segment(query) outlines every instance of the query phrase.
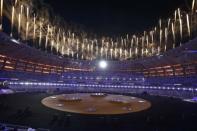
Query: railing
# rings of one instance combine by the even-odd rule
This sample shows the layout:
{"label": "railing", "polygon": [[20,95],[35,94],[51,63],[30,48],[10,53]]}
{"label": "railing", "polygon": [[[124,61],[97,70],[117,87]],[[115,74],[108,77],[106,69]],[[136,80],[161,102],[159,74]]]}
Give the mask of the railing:
{"label": "railing", "polygon": [[[72,71],[90,71],[90,70],[75,68],[68,67],[64,67],[52,65],[47,65],[39,63],[32,62],[19,59],[18,60],[16,59],[1,55],[0,56],[0,70],[13,71],[20,71],[36,73],[47,74],[59,74],[59,75],[65,72]],[[183,64],[173,65],[168,65],[157,67],[145,69],[142,71],[141,72],[137,71],[138,73],[142,73],[147,77],[151,77],[162,76],[160,77],[169,76],[186,76],[197,75],[197,61],[195,61],[195,62]],[[135,70],[134,72],[136,72]]]}
{"label": "railing", "polygon": [[9,87],[17,92],[45,92],[50,90],[51,91],[65,91],[84,92],[99,92],[118,93],[141,93],[146,92],[152,95],[156,95],[173,97],[182,98],[192,98],[196,96],[197,96],[197,88],[192,87],[176,86],[178,85],[165,86],[159,85],[161,86],[150,86],[152,85],[147,86],[123,85],[114,85],[94,84],[75,84],[55,83],[45,83],[37,82],[39,83],[31,82],[9,82]]}

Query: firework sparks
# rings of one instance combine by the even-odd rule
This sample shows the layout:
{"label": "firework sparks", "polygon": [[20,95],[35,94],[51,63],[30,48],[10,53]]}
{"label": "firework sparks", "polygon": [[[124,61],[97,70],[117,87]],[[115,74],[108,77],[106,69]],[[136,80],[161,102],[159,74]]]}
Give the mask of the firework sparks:
{"label": "firework sparks", "polygon": [[3,26],[2,28],[3,18],[3,2],[4,4],[3,0],[1,0],[1,8],[0,12],[1,10],[0,15],[0,30],[2,30]]}
{"label": "firework sparks", "polygon": [[194,13],[195,9],[195,6],[196,0],[193,0],[192,5],[192,10]]}
{"label": "firework sparks", "polygon": [[40,29],[39,42],[39,47],[41,47],[42,37],[42,22],[40,20]]}
{"label": "firework sparks", "polygon": [[165,28],[165,44],[164,51],[168,50],[167,49],[168,37],[168,28]]}
{"label": "firework sparks", "polygon": [[36,31],[36,18],[34,13],[33,24],[33,40],[35,43]]}
{"label": "firework sparks", "polygon": [[175,44],[176,40],[175,35],[175,30],[173,22],[172,25],[172,32],[174,44],[173,42],[173,48],[175,48]]}
{"label": "firework sparks", "polygon": [[21,28],[21,14],[19,14],[18,19],[18,33],[20,36]]}
{"label": "firework sparks", "polygon": [[27,7],[27,15],[26,20],[27,18],[26,27],[26,37],[25,37],[27,41],[28,39],[28,37],[29,33],[28,35],[29,31],[29,7]]}
{"label": "firework sparks", "polygon": [[[35,11],[31,9],[36,9],[36,5],[30,2],[15,0],[15,3],[9,2],[4,2],[4,0],[0,0],[1,5],[0,14],[0,30],[2,30],[2,21],[4,13],[10,21],[11,27],[10,35],[14,37],[17,33],[20,39],[29,41],[33,40],[34,44],[38,43],[40,48],[46,51],[49,47],[52,53],[55,52],[63,56],[66,54],[73,57],[77,56],[77,58],[88,59],[92,60],[94,58],[100,57],[104,58],[109,59],[117,58],[122,59],[134,58],[139,56],[141,57],[153,55],[155,52],[159,54],[161,50],[165,52],[169,48],[175,48],[176,43],[181,42],[188,36],[191,38],[191,34],[196,30],[191,30],[196,23],[192,21],[194,17],[195,13],[196,0],[193,0],[192,5],[192,12],[185,13],[178,8],[174,13],[174,16],[165,20],[159,18],[159,24],[150,31],[145,31],[139,35],[133,35],[131,36],[127,34],[118,38],[106,37],[99,38],[97,37],[91,38],[93,37],[88,36],[88,33],[82,33],[77,31],[73,31],[71,26],[66,29],[67,25],[60,25],[61,22],[55,22],[46,15],[42,13],[48,11],[43,9]],[[183,34],[187,31],[188,35]],[[3,3],[6,6],[3,9]],[[14,32],[15,28],[18,33]],[[163,44],[165,39],[165,46]],[[180,40],[179,38],[178,34],[180,35]]]}
{"label": "firework sparks", "polygon": [[12,12],[11,25],[11,33],[10,35],[12,38],[13,34],[14,22],[15,9],[14,5],[12,8]]}
{"label": "firework sparks", "polygon": [[179,20],[180,30],[179,28],[180,32],[181,39],[182,41],[183,33],[182,20],[181,16],[181,12],[179,8],[178,7],[178,12]]}
{"label": "firework sparks", "polygon": [[189,38],[191,36],[190,25],[189,16],[190,15],[186,14],[187,25],[188,33]]}

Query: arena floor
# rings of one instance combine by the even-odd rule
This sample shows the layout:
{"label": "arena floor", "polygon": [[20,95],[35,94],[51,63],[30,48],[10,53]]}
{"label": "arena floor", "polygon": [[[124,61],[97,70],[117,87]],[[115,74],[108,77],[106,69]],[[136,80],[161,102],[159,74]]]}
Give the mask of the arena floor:
{"label": "arena floor", "polygon": [[[60,93],[49,93],[51,94],[43,93],[21,93],[17,94],[5,95],[0,95],[0,122],[28,126],[36,128],[44,128],[49,129],[52,131],[101,131],[196,131],[197,129],[196,122],[197,124],[197,104],[193,103],[183,102],[182,100],[178,99],[157,96],[130,94],[124,94],[124,96],[134,97],[143,99],[151,102],[151,107],[147,109],[142,111],[119,115],[93,115],[79,114],[61,111],[44,106],[41,102],[45,98],[53,96],[58,96]],[[28,109],[30,113],[26,115],[20,113]],[[69,92],[72,94],[74,92]]]}
{"label": "arena floor", "polygon": [[53,96],[48,97],[42,100],[42,102],[45,106],[62,111],[76,113],[82,114],[86,114],[91,115],[89,114],[98,115],[115,115],[131,113],[135,112],[139,112],[147,109],[151,107],[151,103],[148,101],[135,97],[121,95],[117,95],[100,93],[77,93],[73,94],[65,94]]}

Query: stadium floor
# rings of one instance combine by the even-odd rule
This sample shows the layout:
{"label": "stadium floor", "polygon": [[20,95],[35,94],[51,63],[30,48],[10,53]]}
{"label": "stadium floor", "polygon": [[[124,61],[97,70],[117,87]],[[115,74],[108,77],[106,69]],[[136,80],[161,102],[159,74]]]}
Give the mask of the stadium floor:
{"label": "stadium floor", "polygon": [[3,95],[0,96],[0,122],[7,123],[23,125],[32,127],[37,128],[45,128],[49,129],[53,131],[67,131],[105,131],[145,131],[143,130],[150,131],[197,131],[197,104],[193,103],[184,102],[179,99],[169,98],[157,96],[141,95],[131,95],[138,97],[148,100],[152,103],[152,107],[149,109],[141,112],[124,115],[102,116],[98,116],[73,114],[59,111],[48,108],[41,104],[41,100],[46,97],[57,94],[35,93],[19,93],[21,94]]}
{"label": "stadium floor", "polygon": [[42,104],[50,108],[62,111],[75,113],[87,115],[116,115],[132,113],[136,112],[140,112],[144,110],[146,110],[151,107],[151,103],[150,102],[140,98],[121,95],[107,94],[98,95],[94,93],[75,93],[71,94],[63,94],[52,96],[45,98],[42,100]]}

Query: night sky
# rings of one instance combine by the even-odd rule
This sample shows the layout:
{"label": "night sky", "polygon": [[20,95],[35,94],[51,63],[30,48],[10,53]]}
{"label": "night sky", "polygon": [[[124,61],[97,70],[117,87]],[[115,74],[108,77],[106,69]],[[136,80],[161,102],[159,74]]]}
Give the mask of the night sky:
{"label": "night sky", "polygon": [[173,14],[175,9],[179,7],[187,9],[191,3],[192,0],[113,0],[113,2],[105,0],[91,0],[87,1],[79,0],[44,0],[44,2],[49,4],[53,9],[55,13],[63,17],[67,21],[72,22],[83,25],[89,30],[96,33],[100,35],[107,35],[111,36],[116,35],[122,35],[126,33],[132,34],[141,32],[145,30],[149,29],[158,23],[159,18],[167,18]]}

